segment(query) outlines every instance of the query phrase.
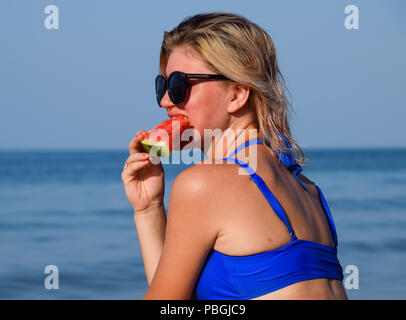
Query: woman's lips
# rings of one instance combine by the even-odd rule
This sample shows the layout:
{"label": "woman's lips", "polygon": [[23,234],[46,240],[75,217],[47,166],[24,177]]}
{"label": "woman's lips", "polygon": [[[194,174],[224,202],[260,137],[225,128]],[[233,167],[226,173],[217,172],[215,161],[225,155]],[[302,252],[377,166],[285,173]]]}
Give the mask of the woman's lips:
{"label": "woman's lips", "polygon": [[168,117],[171,118],[177,117],[178,116],[182,116],[186,119],[189,120],[188,116],[181,114],[172,113],[168,113]]}

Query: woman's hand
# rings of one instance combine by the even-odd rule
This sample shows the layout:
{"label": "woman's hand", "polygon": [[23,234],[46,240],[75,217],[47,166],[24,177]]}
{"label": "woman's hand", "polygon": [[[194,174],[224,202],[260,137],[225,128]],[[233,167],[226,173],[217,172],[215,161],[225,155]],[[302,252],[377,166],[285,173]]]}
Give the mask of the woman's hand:
{"label": "woman's hand", "polygon": [[135,213],[141,213],[157,205],[163,206],[164,190],[164,171],[161,162],[154,164],[150,162],[148,153],[145,152],[140,142],[147,136],[147,132],[141,129],[129,144],[129,150],[130,156],[127,158],[126,163],[121,176],[125,189],[126,196],[134,209]]}

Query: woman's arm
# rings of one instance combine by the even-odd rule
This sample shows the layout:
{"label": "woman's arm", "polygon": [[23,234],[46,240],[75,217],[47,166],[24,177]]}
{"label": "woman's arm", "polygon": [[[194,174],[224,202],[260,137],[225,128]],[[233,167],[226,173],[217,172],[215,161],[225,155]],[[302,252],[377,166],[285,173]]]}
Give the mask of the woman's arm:
{"label": "woman's arm", "polygon": [[212,203],[215,197],[212,193],[219,189],[215,188],[217,182],[214,171],[197,165],[181,172],[175,180],[172,187],[168,210],[168,217],[164,243],[161,257],[149,289],[143,299],[191,299],[196,282],[207,255],[213,246],[219,233],[218,212],[212,209],[218,207],[218,203]]}
{"label": "woman's arm", "polygon": [[148,286],[150,285],[160,258],[162,253],[165,235],[166,223],[166,219],[164,205],[156,205],[141,212],[134,212],[134,219],[140,244]]}
{"label": "woman's arm", "polygon": [[134,210],[134,217],[141,248],[148,285],[150,284],[154,274],[162,252],[166,223],[165,211],[163,203],[164,195],[164,171],[161,163],[151,163],[148,155],[140,143],[147,135],[146,130],[140,130],[132,140],[129,145],[129,150],[130,156],[126,159],[126,164],[122,172],[122,179],[127,197],[131,204]]}

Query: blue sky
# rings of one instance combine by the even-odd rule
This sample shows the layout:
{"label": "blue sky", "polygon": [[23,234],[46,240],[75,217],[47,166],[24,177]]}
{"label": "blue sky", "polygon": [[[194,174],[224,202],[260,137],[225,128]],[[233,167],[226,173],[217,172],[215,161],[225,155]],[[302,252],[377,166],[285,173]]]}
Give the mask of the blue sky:
{"label": "blue sky", "polygon": [[[272,37],[276,45],[280,66],[292,96],[292,105],[295,112],[291,118],[291,128],[295,138],[304,148],[406,147],[405,130],[406,22],[405,15],[406,4],[403,0],[381,1],[376,0],[324,1],[283,0],[275,1],[149,1],[10,0],[1,0],[0,8],[0,149],[126,149],[131,139],[139,129],[148,130],[166,118],[166,112],[156,106],[153,81],[158,71],[158,58],[163,31],[169,31],[186,17],[200,12],[223,11],[241,14],[264,28]],[[59,8],[59,30],[48,30],[44,27],[45,7],[52,4]],[[344,8],[352,4],[359,8],[359,30],[347,30],[344,26],[345,17]]]}

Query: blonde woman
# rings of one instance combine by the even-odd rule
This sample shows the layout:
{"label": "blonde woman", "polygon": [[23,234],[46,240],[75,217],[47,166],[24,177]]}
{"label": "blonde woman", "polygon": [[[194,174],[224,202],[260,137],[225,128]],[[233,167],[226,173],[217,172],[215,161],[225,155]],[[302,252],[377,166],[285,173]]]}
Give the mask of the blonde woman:
{"label": "blonde woman", "polygon": [[164,173],[162,164],[152,164],[140,143],[147,131],[141,129],[129,144],[130,154],[123,169],[122,178],[127,196],[134,209],[134,217],[142,252],[146,276],[149,287],[143,299],[347,299],[342,283],[342,269],[337,258],[337,238],[333,220],[320,189],[300,172],[305,159],[302,151],[291,135],[287,119],[288,109],[283,80],[278,67],[275,48],[270,36],[257,25],[238,15],[225,13],[197,14],[186,19],[170,32],[165,32],[160,55],[160,74],[156,79],[157,103],[168,111],[168,116],[185,115],[194,129],[203,138],[205,129],[219,129],[225,132],[236,132],[234,140],[225,134],[222,138],[202,147],[209,160],[193,165],[179,174],[173,184],[166,218],[164,203]]}

